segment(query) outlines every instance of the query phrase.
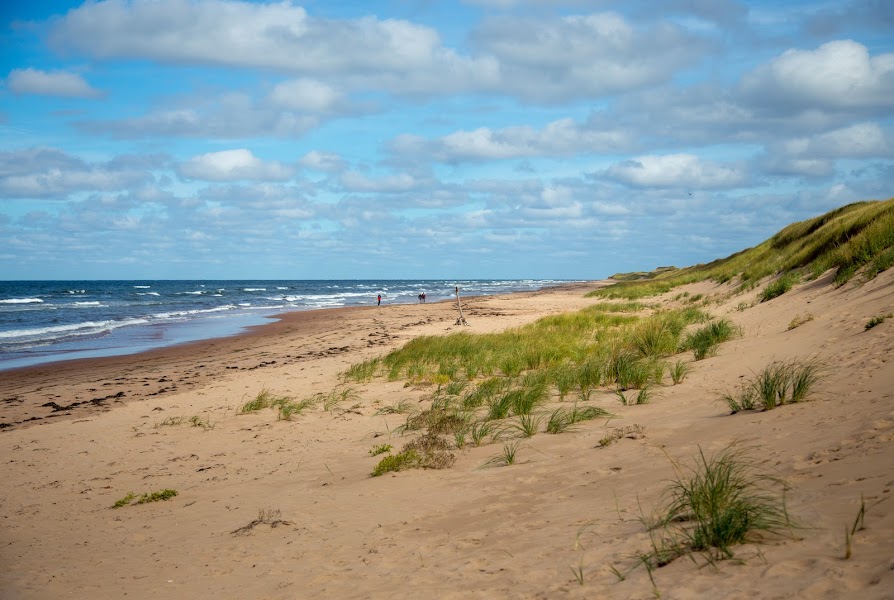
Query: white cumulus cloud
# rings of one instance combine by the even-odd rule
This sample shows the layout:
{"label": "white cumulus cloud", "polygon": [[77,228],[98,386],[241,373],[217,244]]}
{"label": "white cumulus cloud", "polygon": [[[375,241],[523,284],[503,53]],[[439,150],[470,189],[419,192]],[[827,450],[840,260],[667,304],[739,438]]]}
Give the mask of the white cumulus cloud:
{"label": "white cumulus cloud", "polygon": [[693,189],[733,187],[742,184],[745,180],[744,167],[733,165],[727,165],[704,161],[695,155],[687,154],[643,156],[611,165],[604,173],[606,177],[628,185],[637,187],[672,188],[688,188]]}
{"label": "white cumulus cloud", "polygon": [[836,40],[824,44],[815,50],[790,49],[766,64],[745,75],[741,83],[741,92],[759,104],[799,108],[823,108],[894,107],[894,54],[880,54],[872,57],[865,46],[853,40]]}
{"label": "white cumulus cloud", "polygon": [[294,174],[294,168],[275,161],[264,161],[256,157],[248,149],[234,149],[223,151],[208,153],[196,156],[181,164],[178,169],[179,173],[186,178],[213,181],[258,180],[287,180]]}

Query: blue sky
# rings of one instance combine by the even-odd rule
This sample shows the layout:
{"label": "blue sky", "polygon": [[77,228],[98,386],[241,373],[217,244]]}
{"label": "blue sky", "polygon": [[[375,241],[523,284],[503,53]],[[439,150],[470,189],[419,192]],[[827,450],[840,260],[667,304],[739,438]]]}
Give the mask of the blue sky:
{"label": "blue sky", "polygon": [[0,9],[0,279],[327,278],[600,278],[616,272],[709,261],[758,243],[783,226],[856,200],[894,197],[894,3],[878,0],[827,2],[739,2],[735,0],[603,1],[599,0],[323,1],[278,3],[212,0],[11,1]]}

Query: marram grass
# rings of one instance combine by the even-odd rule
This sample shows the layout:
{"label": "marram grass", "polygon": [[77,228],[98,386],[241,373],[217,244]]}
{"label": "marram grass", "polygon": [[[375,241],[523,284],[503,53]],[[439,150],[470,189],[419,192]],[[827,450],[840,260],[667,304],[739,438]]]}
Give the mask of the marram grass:
{"label": "marram grass", "polygon": [[[794,278],[801,275],[811,280],[831,269],[835,272],[834,282],[839,285],[846,283],[862,272],[864,279],[871,279],[894,265],[894,198],[883,201],[859,202],[844,206],[814,218],[791,224],[761,244],[710,263],[674,270],[665,270],[648,279],[625,281],[592,292],[589,296],[610,299],[638,300],[661,294],[681,285],[709,280],[720,282],[738,281],[738,291],[750,290],[761,280],[768,277],[787,274]],[[761,294],[765,301],[769,299],[795,280],[788,280]]]}

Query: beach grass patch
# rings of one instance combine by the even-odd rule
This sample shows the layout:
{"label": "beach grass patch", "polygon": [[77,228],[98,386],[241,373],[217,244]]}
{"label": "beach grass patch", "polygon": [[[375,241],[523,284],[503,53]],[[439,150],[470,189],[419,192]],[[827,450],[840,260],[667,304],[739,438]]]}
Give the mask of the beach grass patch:
{"label": "beach grass patch", "polygon": [[485,420],[472,423],[468,429],[469,436],[474,446],[477,447],[481,446],[488,438],[493,439],[500,434],[500,429],[495,422],[491,421]]}
{"label": "beach grass patch", "polygon": [[674,385],[681,384],[691,370],[691,365],[680,360],[677,360],[673,365],[669,367],[669,373]]}
{"label": "beach grass patch", "polygon": [[376,445],[372,448],[369,451],[370,456],[375,456],[389,452],[393,449],[391,444],[379,444],[381,445]]}
{"label": "beach grass patch", "polygon": [[814,320],[814,315],[808,313],[804,315],[796,315],[790,322],[786,330],[792,330],[810,321]]}
{"label": "beach grass patch", "polygon": [[417,452],[410,450],[405,450],[396,454],[383,457],[375,467],[372,473],[372,477],[377,477],[389,472],[396,472],[407,469],[412,468],[418,464],[420,458]]}
{"label": "beach grass patch", "polygon": [[649,518],[642,516],[641,520],[649,533],[651,546],[649,551],[640,555],[632,568],[641,565],[647,569],[654,589],[652,570],[666,565],[680,557],[697,553],[706,558],[709,564],[734,557],[734,546],[746,543],[761,543],[773,536],[780,536],[798,526],[790,517],[785,503],[786,482],[767,469],[765,462],[754,459],[755,449],[738,447],[735,443],[710,456],[706,455],[701,446],[692,466],[684,466],[672,461],[676,476],[665,489],[658,506]]}
{"label": "beach grass patch", "polygon": [[480,469],[487,468],[508,466],[513,464],[516,462],[518,450],[522,441],[520,440],[509,442],[504,442],[501,453],[490,458],[478,468]]}
{"label": "beach grass patch", "polygon": [[142,494],[135,504],[143,504],[161,501],[166,501],[178,495],[178,491],[171,489],[165,489],[154,492]]}
{"label": "beach grass patch", "polygon": [[376,477],[388,472],[395,472],[410,469],[443,469],[451,467],[455,461],[455,455],[449,452],[449,447],[447,441],[439,435],[427,432],[417,438],[407,443],[399,453],[383,457],[373,470],[372,476]]}
{"label": "beach grass patch", "polygon": [[135,497],[136,497],[134,493],[130,492],[122,498],[118,500],[113,504],[112,508],[119,508],[130,504]]}
{"label": "beach grass patch", "polygon": [[792,359],[772,361],[758,373],[754,373],[751,379],[743,383],[737,393],[725,392],[721,398],[729,407],[732,414],[746,410],[771,410],[783,404],[806,401],[824,377],[825,370],[820,362],[814,359]]}
{"label": "beach grass patch", "polygon": [[569,431],[577,424],[582,422],[604,417],[609,418],[613,417],[613,414],[599,407],[593,406],[580,406],[576,404],[571,407],[561,407],[556,409],[549,415],[546,426],[546,432],[552,434],[557,434]]}
{"label": "beach grass patch", "polygon": [[881,324],[886,320],[890,318],[894,317],[894,314],[890,313],[889,314],[879,315],[873,317],[864,325],[864,330],[867,331]]}
{"label": "beach grass patch", "polygon": [[760,295],[761,302],[765,302],[775,298],[791,290],[794,285],[799,282],[800,276],[793,272],[789,272],[783,274],[774,281],[767,285]]}
{"label": "beach grass patch", "polygon": [[690,333],[683,342],[683,350],[693,350],[695,360],[702,360],[714,355],[719,345],[731,339],[739,334],[739,328],[727,319],[718,319]]}
{"label": "beach grass patch", "polygon": [[239,414],[247,414],[271,407],[276,404],[288,401],[290,398],[286,396],[277,395],[264,386],[255,397],[244,404],[240,409]]}
{"label": "beach grass patch", "polygon": [[538,433],[543,421],[542,415],[528,414],[522,414],[518,415],[518,421],[512,425],[523,437],[532,437]]}
{"label": "beach grass patch", "polygon": [[365,383],[370,381],[375,377],[381,366],[381,360],[377,358],[350,365],[346,372],[342,373],[342,378],[346,381],[352,381],[358,383]]}

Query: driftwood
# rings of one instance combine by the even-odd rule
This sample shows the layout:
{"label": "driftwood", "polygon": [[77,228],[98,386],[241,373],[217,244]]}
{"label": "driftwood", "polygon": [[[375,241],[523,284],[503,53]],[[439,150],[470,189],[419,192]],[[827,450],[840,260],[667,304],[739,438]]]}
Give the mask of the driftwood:
{"label": "driftwood", "polygon": [[459,291],[459,287],[457,285],[455,289],[457,304],[459,312],[459,317],[455,323],[455,325],[469,325],[466,321],[463,316],[460,297]]}

